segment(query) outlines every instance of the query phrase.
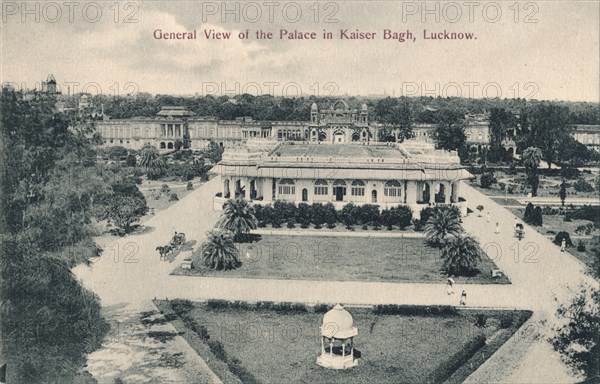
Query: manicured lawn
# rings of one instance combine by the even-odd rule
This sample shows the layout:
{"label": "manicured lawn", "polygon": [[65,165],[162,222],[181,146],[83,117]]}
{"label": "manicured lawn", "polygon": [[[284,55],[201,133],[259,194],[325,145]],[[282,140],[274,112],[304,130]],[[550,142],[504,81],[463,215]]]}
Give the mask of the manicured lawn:
{"label": "manicured lawn", "polygon": [[[262,235],[258,241],[239,244],[240,256],[243,264],[239,269],[228,271],[215,271],[205,268],[202,263],[200,248],[193,255],[194,270],[176,269],[175,274],[225,277],[301,279],[307,280],[358,281],[411,282],[421,282],[444,283],[447,277],[440,270],[442,263],[440,256],[440,250],[427,246],[422,238],[331,237],[304,236]],[[506,276],[492,280],[490,271],[496,265],[482,252],[482,262],[478,265],[479,272],[471,277],[457,277],[456,281],[462,283],[510,283]]]}
{"label": "manicured lawn", "polygon": [[[176,328],[225,383],[235,382],[236,378],[227,368],[227,363],[237,359],[235,371],[242,372],[243,382],[284,383],[418,383],[443,381],[454,372],[453,380],[462,381],[484,361],[479,358],[484,354],[487,358],[501,345],[505,342],[529,315],[518,312],[505,314],[500,311],[477,312],[464,310],[454,314],[431,316],[374,314],[371,308],[346,308],[352,314],[359,333],[354,340],[356,349],[361,353],[358,366],[345,370],[331,370],[320,367],[315,362],[320,352],[319,328],[324,314],[311,311],[295,313],[253,308],[229,308],[215,309],[203,303],[194,303],[193,308],[173,323]],[[205,327],[210,339],[203,341],[189,326],[191,320]],[[481,335],[492,341],[489,346],[468,347]],[[500,328],[500,318],[507,315],[516,320],[504,328]],[[156,302],[163,313],[170,313],[171,309],[169,302]],[[475,324],[477,315],[485,317],[485,325],[480,327]],[[216,348],[209,348],[211,344],[222,344],[222,350],[215,355]],[[441,368],[451,362],[458,366]],[[180,320],[184,317],[188,318],[187,324]]]}

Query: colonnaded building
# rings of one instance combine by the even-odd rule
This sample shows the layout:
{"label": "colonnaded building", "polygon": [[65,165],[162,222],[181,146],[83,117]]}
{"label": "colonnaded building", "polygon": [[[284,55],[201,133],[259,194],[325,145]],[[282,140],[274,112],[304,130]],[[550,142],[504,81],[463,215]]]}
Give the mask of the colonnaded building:
{"label": "colonnaded building", "polygon": [[[234,120],[219,120],[213,117],[199,117],[182,107],[165,107],[154,117],[144,117],[125,119],[107,119],[97,122],[97,130],[101,135],[106,146],[121,146],[133,149],[139,149],[146,145],[151,145],[163,150],[174,149],[178,140],[185,148],[199,149],[206,148],[211,141],[227,148],[240,146],[248,139],[260,139],[284,141],[299,141],[344,144],[377,142],[383,125],[370,121],[368,108],[365,103],[355,108],[343,100],[339,100],[326,108],[321,109],[313,102],[307,121],[257,121],[249,117],[241,117]],[[467,116],[466,135],[470,150],[479,151],[490,144],[489,123],[480,116]],[[431,142],[435,124],[413,124],[413,130],[416,140]],[[393,129],[392,134],[397,136]]]}
{"label": "colonnaded building", "polygon": [[416,218],[422,209],[432,204],[457,205],[466,216],[466,201],[460,197],[461,181],[473,176],[461,166],[457,152],[437,150],[431,144],[410,139],[402,143],[364,143],[328,144],[300,142],[282,142],[250,139],[244,148],[226,150],[216,168],[222,179],[222,191],[217,194],[214,201],[214,208],[219,210],[228,198],[243,198],[255,204],[270,204],[276,200],[297,203],[333,203],[337,209],[350,202],[357,205],[376,204],[382,209],[402,205],[410,206]]}

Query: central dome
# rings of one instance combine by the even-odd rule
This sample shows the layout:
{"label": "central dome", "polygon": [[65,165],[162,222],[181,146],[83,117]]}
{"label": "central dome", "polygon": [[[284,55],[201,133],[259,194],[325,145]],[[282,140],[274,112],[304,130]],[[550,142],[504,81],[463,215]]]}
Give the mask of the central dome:
{"label": "central dome", "polygon": [[353,326],[353,317],[342,305],[338,304],[324,315],[321,330],[322,335],[328,338],[332,338],[344,339],[356,336],[358,332],[357,328]]}

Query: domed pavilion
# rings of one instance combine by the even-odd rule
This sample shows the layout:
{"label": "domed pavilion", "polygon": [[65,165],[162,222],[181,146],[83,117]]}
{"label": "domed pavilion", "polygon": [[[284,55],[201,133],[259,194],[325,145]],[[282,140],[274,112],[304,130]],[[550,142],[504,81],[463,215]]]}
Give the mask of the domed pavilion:
{"label": "domed pavilion", "polygon": [[321,334],[321,354],[317,359],[317,364],[325,368],[340,369],[350,368],[359,364],[354,352],[353,338],[358,335],[358,329],[354,327],[352,316],[342,305],[338,304],[323,316],[323,322],[320,328]]}

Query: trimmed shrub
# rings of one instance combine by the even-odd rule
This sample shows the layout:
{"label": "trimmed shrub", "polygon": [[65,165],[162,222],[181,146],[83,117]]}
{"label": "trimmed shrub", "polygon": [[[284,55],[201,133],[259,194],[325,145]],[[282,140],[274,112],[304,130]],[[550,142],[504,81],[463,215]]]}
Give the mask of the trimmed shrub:
{"label": "trimmed shrub", "polygon": [[560,231],[556,236],[554,240],[554,243],[557,245],[561,245],[563,239],[565,239],[566,243],[566,245],[571,246],[573,246],[573,244],[570,238],[570,237],[569,233],[565,231]]}
{"label": "trimmed shrub", "polygon": [[574,189],[578,192],[592,192],[594,191],[594,187],[584,179],[583,178],[579,178],[573,185]]}
{"label": "trimmed shrub", "polygon": [[329,311],[331,307],[325,304],[316,304],[313,309],[313,312],[316,313],[325,313]]}
{"label": "trimmed shrub", "polygon": [[488,188],[497,181],[493,174],[486,172],[487,173],[483,173],[480,177],[480,186],[487,189]]}
{"label": "trimmed shrub", "polygon": [[225,309],[229,308],[231,303],[227,300],[215,299],[211,299],[206,302],[206,306],[211,309]]}
{"label": "trimmed shrub", "polygon": [[193,189],[193,184],[191,181],[187,183],[186,189],[189,191],[193,190],[194,188]]}
{"label": "trimmed shrub", "polygon": [[534,211],[534,207],[532,203],[528,203],[525,210],[523,218],[524,222],[528,224],[533,225],[534,219],[535,221],[534,215],[535,215]]}
{"label": "trimmed shrub", "polygon": [[581,240],[579,240],[577,247],[577,251],[581,252],[585,252],[586,251],[586,247],[584,242]]}
{"label": "trimmed shrub", "polygon": [[179,199],[177,193],[171,193],[169,197],[169,201],[178,201]]}

